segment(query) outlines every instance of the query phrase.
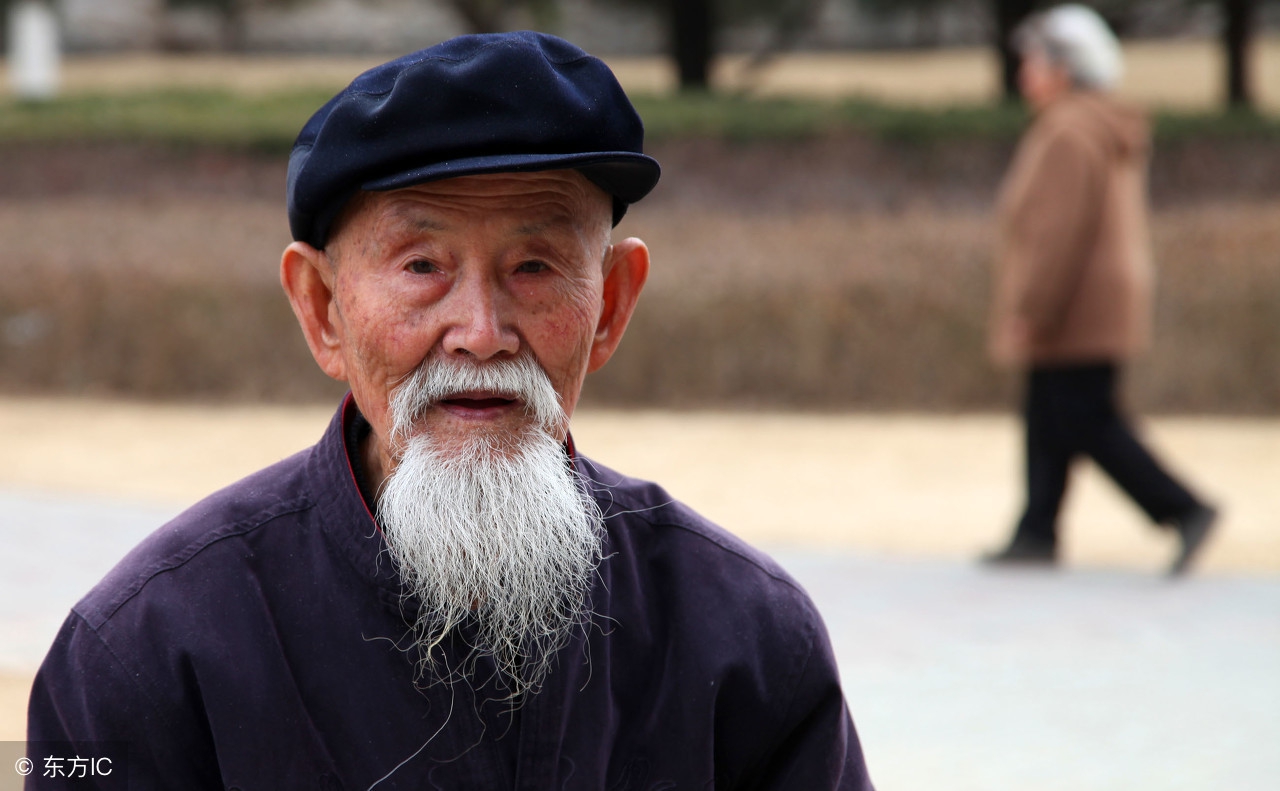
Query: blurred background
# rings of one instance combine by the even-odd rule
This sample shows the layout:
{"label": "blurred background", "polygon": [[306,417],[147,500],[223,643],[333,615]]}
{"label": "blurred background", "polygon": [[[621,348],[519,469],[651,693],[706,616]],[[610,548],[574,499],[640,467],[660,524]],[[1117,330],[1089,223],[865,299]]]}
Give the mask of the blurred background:
{"label": "blurred background", "polygon": [[[0,0],[6,58],[0,91],[0,528],[10,552],[0,570],[0,738],[19,739],[29,677],[66,609],[139,537],[208,492],[316,441],[344,388],[316,369],[277,282],[278,256],[289,240],[283,197],[288,148],[307,116],[366,67],[462,33],[534,27],[561,35],[610,62],[647,123],[647,148],[665,168],[659,188],[631,211],[616,232],[646,239],[655,258],[650,284],[617,356],[588,382],[574,434],[585,453],[631,474],[655,479],[711,518],[780,554],[827,612],[874,776],[888,788],[1267,788],[1280,771],[1280,234],[1280,1],[1106,0],[1091,3],[1121,36],[1127,65],[1118,95],[1153,112],[1152,232],[1158,274],[1155,346],[1127,371],[1126,398],[1155,446],[1225,508],[1225,519],[1198,578],[1166,591],[1153,578],[1174,549],[1111,484],[1083,465],[1063,523],[1071,572],[1058,577],[980,574],[969,561],[1004,538],[1020,506],[1019,381],[985,361],[995,190],[1029,117],[1017,95],[1008,33],[1043,2],[996,0]],[[1192,687],[1192,709],[1171,705]],[[1214,738],[1186,723],[1209,720]]]}

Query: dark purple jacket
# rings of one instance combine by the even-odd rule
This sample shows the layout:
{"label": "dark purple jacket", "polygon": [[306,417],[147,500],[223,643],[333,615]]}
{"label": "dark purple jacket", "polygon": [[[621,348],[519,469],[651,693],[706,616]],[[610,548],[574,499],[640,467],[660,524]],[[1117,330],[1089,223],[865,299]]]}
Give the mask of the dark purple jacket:
{"label": "dark purple jacket", "polygon": [[[861,750],[839,686],[836,665],[821,618],[803,590],[770,559],[695,514],[655,485],[627,478],[579,456],[574,459],[607,516],[607,545],[592,594],[594,622],[562,651],[542,691],[512,714],[486,685],[416,683],[406,636],[401,585],[354,479],[344,436],[358,415],[349,396],[319,444],[212,495],[146,539],[72,610],[36,678],[29,709],[29,740],[71,740],[88,753],[106,743],[128,745],[129,789],[486,789],[870,789]],[[28,778],[28,789],[62,787],[36,772]],[[119,770],[103,786],[124,787]]]}

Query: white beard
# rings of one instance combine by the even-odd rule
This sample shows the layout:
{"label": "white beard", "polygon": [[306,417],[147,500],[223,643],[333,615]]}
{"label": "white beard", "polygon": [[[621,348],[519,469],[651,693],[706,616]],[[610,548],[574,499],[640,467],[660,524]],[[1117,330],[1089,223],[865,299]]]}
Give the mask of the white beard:
{"label": "white beard", "polygon": [[[602,552],[603,522],[597,503],[586,494],[553,431],[567,422],[551,383],[531,355],[509,361],[473,363],[432,356],[397,389],[392,399],[392,441],[401,454],[379,496],[377,510],[392,560],[411,593],[421,604],[413,627],[421,677],[440,680],[472,679],[476,657],[490,656],[513,703],[540,688],[559,649],[591,619],[587,594]],[[413,432],[415,419],[441,399],[480,388],[522,398],[532,419],[516,436],[478,433],[446,446],[425,431]],[[457,667],[445,666],[442,641],[468,618],[478,627],[466,656]]]}

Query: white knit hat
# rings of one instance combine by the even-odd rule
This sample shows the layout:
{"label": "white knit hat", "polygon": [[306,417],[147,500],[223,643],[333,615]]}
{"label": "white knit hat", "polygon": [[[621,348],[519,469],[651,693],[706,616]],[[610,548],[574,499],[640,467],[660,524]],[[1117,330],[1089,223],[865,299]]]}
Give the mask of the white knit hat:
{"label": "white knit hat", "polygon": [[1122,56],[1118,41],[1104,20],[1090,8],[1077,4],[1058,6],[1029,18],[1015,33],[1015,45],[1019,50],[1042,49],[1051,60],[1066,69],[1077,86],[1088,89],[1109,90],[1117,84],[1123,72]]}

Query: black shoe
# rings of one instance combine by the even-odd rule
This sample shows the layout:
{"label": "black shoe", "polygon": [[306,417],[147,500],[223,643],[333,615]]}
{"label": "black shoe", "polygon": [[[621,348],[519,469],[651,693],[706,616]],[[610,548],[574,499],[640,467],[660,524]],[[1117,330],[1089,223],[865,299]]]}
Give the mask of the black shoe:
{"label": "black shoe", "polygon": [[997,566],[1028,565],[1054,565],[1057,561],[1055,545],[1041,542],[1014,539],[1005,549],[983,555],[980,559],[982,564]]}
{"label": "black shoe", "polygon": [[1178,532],[1181,544],[1179,552],[1168,571],[1169,576],[1181,576],[1187,571],[1214,528],[1218,515],[1217,509],[1207,506],[1198,506],[1187,514],[1174,520],[1173,525]]}

